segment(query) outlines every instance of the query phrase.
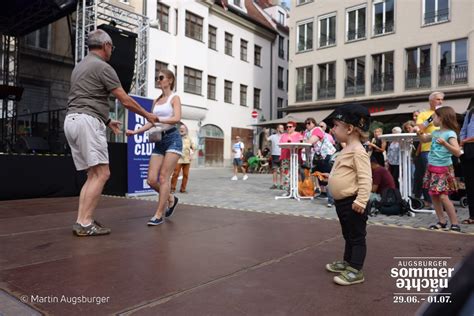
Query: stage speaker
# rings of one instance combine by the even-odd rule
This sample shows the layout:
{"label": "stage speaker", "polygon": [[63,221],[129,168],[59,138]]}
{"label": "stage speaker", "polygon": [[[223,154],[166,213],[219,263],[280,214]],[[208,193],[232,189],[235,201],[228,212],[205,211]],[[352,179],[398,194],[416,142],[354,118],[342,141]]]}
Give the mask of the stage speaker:
{"label": "stage speaker", "polygon": [[103,24],[97,27],[107,32],[112,39],[115,49],[112,54],[109,64],[114,68],[121,82],[123,89],[128,93],[130,90],[133,78],[135,63],[135,55],[137,34],[117,28],[111,25]]}
{"label": "stage speaker", "polygon": [[45,153],[49,152],[50,147],[49,146],[48,141],[42,138],[43,137],[29,136],[24,136],[20,138],[15,147],[15,151],[19,153]]}

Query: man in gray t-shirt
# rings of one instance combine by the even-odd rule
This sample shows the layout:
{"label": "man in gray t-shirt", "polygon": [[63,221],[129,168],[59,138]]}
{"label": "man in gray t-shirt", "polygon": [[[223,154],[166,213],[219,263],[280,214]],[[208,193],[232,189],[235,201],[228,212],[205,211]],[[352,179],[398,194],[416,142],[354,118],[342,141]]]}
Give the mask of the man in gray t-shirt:
{"label": "man in gray t-shirt", "polygon": [[129,110],[143,116],[152,123],[158,122],[158,118],[144,109],[123,90],[115,70],[107,63],[110,59],[114,47],[110,36],[104,31],[99,29],[89,33],[88,41],[89,53],[82,61],[75,66],[71,76],[71,86],[68,101],[68,107],[64,125],[64,130],[73,158],[77,170],[87,170],[87,179],[80,193],[77,222],[73,225],[73,232],[78,236],[89,236],[109,234],[111,229],[104,227],[93,219],[93,214],[98,202],[104,186],[110,175],[106,134],[107,125],[117,135],[120,131],[121,122],[109,119],[109,107],[108,98],[111,93]]}
{"label": "man in gray t-shirt", "polygon": [[[280,161],[281,149],[279,145],[281,136],[284,132],[284,127],[281,123],[277,127],[277,132],[266,139],[271,142],[272,171],[273,175],[273,183],[270,189],[282,189],[283,185],[282,173],[280,169],[281,165]],[[278,174],[279,176],[279,182],[278,179]]]}

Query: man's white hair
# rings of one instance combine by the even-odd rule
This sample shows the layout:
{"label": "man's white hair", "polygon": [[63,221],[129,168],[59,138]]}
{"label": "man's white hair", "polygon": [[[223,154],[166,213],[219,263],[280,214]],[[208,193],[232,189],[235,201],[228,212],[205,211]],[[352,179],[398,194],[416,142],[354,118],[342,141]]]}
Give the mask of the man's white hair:
{"label": "man's white hair", "polygon": [[113,44],[111,37],[104,31],[100,29],[98,29],[89,33],[88,37],[87,44],[89,48],[98,48],[107,43]]}
{"label": "man's white hair", "polygon": [[437,95],[441,95],[442,98],[444,98],[445,94],[443,92],[437,91],[432,92],[429,96],[429,101],[433,100]]}

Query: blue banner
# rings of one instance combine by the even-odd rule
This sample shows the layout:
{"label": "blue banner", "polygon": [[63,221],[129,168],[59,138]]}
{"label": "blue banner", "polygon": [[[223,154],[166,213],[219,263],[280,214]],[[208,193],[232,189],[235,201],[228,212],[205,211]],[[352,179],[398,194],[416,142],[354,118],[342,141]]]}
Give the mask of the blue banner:
{"label": "blue banner", "polygon": [[[155,143],[148,143],[148,136],[147,132],[128,137],[127,145],[128,173],[128,194],[136,194],[151,193],[155,192],[147,183],[147,176],[150,157]],[[145,118],[139,115],[129,111],[127,126],[129,130],[135,130],[143,126],[147,122]],[[137,96],[130,96],[147,111],[151,111],[153,100]]]}

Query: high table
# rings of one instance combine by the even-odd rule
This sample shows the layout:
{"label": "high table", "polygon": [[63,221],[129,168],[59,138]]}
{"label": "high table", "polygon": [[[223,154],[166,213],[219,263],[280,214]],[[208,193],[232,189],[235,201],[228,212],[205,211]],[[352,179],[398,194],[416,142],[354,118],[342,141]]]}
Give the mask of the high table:
{"label": "high table", "polygon": [[313,146],[308,143],[294,143],[288,142],[290,143],[279,143],[278,145],[283,149],[290,149],[290,160],[289,177],[289,181],[290,191],[288,195],[276,196],[275,199],[288,199],[293,198],[297,200],[304,199],[313,199],[313,197],[303,197],[299,195],[298,190],[298,170],[299,172],[298,163],[298,150],[305,148]]}
{"label": "high table", "polygon": [[389,142],[398,141],[400,145],[399,158],[399,175],[400,193],[402,198],[409,204],[410,208],[410,215],[413,216],[417,213],[434,213],[434,210],[420,209],[413,209],[410,197],[412,184],[411,177],[411,155],[412,145],[414,140],[418,140],[418,135],[415,133],[402,133],[400,134],[385,134],[378,137]]}

